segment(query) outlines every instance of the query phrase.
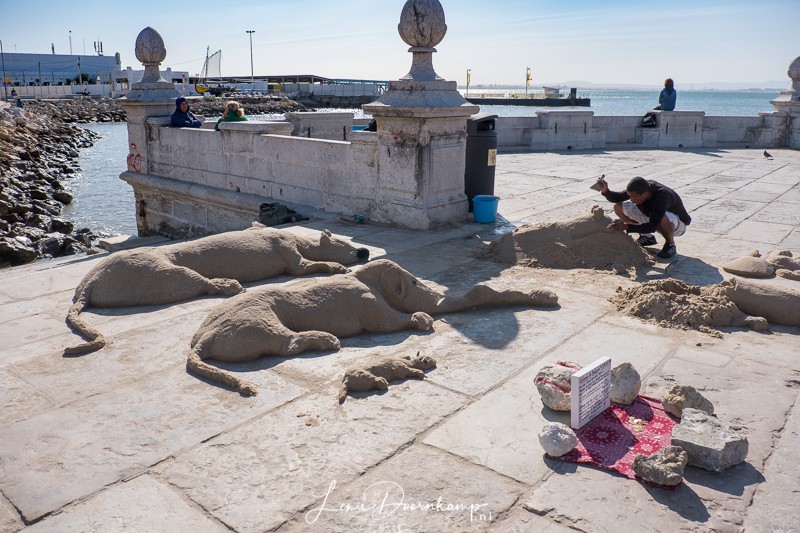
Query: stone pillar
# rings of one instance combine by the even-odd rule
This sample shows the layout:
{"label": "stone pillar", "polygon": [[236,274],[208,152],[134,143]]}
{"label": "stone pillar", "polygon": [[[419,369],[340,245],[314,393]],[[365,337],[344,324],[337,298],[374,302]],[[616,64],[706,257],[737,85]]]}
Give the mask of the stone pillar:
{"label": "stone pillar", "polygon": [[[127,159],[127,169],[131,172],[150,174],[151,170],[148,154],[148,118],[154,116],[169,116],[175,110],[175,100],[179,95],[173,84],[162,78],[159,71],[159,66],[166,56],[164,41],[158,32],[150,26],[141,31],[136,40],[135,47],[135,57],[145,65],[145,72],[141,82],[133,84],[125,97],[121,98],[120,103],[126,109],[129,152]],[[136,190],[137,200],[136,212],[139,235],[149,234],[146,225],[147,206]]]}
{"label": "stone pillar", "polygon": [[438,225],[460,223],[466,219],[468,208],[464,187],[466,119],[480,109],[465,100],[458,91],[456,82],[445,81],[434,72],[432,54],[445,35],[446,27],[443,8],[438,0],[408,0],[402,10],[398,30],[403,41],[410,45],[409,51],[413,54],[410,72],[399,80],[390,82],[388,90],[375,102],[362,106],[364,111],[374,116],[378,124],[378,187],[379,195],[377,212],[369,214],[373,219],[415,229],[428,229]]}
{"label": "stone pillar", "polygon": [[126,97],[121,98],[120,102],[126,110],[129,145],[128,170],[143,173],[150,173],[150,168],[147,153],[147,118],[153,116],[169,116],[175,110],[175,100],[180,94],[175,90],[174,85],[160,77],[159,66],[166,56],[166,51],[162,37],[152,28],[148,27],[141,31],[136,40],[135,47],[136,58],[145,65],[145,72],[142,81],[132,85]]}
{"label": "stone pillar", "polygon": [[774,108],[773,119],[778,130],[773,133],[778,140],[778,145],[796,149],[800,148],[800,57],[796,57],[790,65],[787,73],[792,82],[791,89],[781,92],[777,99],[770,101]]}

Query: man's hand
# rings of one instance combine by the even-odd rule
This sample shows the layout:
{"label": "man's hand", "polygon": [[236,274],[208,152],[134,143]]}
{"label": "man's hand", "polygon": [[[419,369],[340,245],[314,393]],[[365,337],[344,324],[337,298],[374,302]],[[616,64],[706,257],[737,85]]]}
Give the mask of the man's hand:
{"label": "man's hand", "polygon": [[628,227],[628,223],[625,222],[621,220],[615,220],[615,221],[608,225],[607,228],[608,229],[616,231],[625,231]]}

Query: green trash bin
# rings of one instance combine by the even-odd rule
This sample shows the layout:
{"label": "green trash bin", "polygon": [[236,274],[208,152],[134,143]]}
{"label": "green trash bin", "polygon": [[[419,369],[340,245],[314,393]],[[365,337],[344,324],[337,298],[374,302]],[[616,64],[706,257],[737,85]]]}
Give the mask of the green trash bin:
{"label": "green trash bin", "polygon": [[465,167],[465,187],[464,191],[469,203],[469,212],[474,210],[473,198],[478,195],[494,196],[494,189],[497,147],[497,133],[495,127],[497,115],[485,113],[479,113],[468,117],[467,122],[467,129]]}

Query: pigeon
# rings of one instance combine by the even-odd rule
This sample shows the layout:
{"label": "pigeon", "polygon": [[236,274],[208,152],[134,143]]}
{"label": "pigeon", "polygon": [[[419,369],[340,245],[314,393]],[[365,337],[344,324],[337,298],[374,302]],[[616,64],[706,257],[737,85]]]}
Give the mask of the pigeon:
{"label": "pigeon", "polygon": [[765,150],[763,153],[764,157],[768,159],[773,159],[773,156],[770,154]]}

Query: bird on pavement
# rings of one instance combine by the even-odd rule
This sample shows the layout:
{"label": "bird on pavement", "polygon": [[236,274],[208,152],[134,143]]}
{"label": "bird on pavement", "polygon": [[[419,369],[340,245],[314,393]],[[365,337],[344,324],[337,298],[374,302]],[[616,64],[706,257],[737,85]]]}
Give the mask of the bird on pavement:
{"label": "bird on pavement", "polygon": [[773,159],[773,156],[770,154],[765,150],[763,153],[764,157],[769,159]]}

